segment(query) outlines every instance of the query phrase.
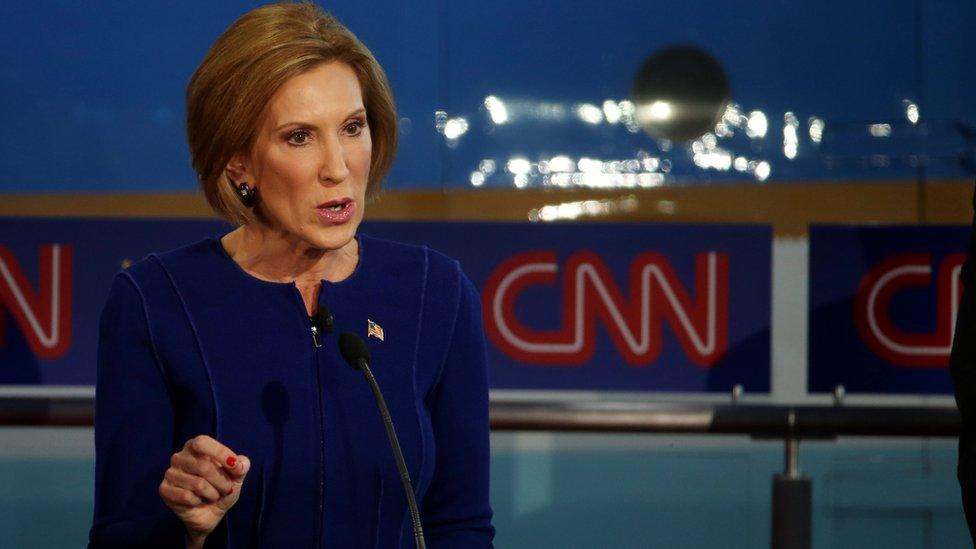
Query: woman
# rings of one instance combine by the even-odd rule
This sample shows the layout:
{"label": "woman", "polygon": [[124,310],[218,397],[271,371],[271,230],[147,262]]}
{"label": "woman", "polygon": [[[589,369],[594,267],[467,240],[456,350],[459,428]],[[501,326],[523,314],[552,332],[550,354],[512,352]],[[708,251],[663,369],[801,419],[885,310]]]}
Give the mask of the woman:
{"label": "woman", "polygon": [[375,196],[396,148],[396,115],[386,78],[370,52],[344,27],[310,3],[266,5],[241,17],[216,42],[190,81],[187,93],[187,127],[193,164],[209,202],[218,213],[240,226],[228,234],[142,260],[117,276],[102,317],[97,388],[95,517],[90,539],[92,547],[409,547],[414,544],[406,501],[374,399],[362,376],[344,363],[337,349],[337,334],[352,330],[367,339],[374,373],[384,392],[414,486],[428,547],[490,547],[493,533],[488,495],[488,435],[485,357],[478,295],[455,261],[430,250],[356,235],[367,197]]}

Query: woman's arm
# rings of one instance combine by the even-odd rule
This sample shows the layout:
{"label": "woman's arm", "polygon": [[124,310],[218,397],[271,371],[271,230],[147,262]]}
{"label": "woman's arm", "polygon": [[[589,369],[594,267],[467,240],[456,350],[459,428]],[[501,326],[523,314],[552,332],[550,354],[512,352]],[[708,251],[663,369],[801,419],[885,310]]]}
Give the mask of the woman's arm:
{"label": "woman's arm", "polygon": [[144,302],[135,282],[127,272],[116,276],[101,318],[98,355],[95,438],[96,448],[96,475],[94,520],[90,533],[90,547],[183,547],[185,530],[180,520],[164,505],[158,494],[159,485],[174,450],[174,415],[161,362],[155,352]]}
{"label": "woman's arm", "polygon": [[452,337],[442,372],[430,401],[431,416],[436,446],[435,472],[421,510],[427,546],[431,548],[459,548],[469,549],[491,547],[494,531],[491,521],[492,511],[489,502],[489,426],[485,339],[482,325],[480,299],[472,283],[458,268],[460,299]]}

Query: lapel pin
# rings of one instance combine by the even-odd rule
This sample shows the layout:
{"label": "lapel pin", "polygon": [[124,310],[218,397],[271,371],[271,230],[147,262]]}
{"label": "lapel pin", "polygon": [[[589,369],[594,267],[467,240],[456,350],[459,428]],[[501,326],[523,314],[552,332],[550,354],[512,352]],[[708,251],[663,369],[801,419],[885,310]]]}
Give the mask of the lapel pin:
{"label": "lapel pin", "polygon": [[385,340],[384,339],[384,332],[382,327],[377,323],[367,318],[367,337],[373,337],[381,341]]}

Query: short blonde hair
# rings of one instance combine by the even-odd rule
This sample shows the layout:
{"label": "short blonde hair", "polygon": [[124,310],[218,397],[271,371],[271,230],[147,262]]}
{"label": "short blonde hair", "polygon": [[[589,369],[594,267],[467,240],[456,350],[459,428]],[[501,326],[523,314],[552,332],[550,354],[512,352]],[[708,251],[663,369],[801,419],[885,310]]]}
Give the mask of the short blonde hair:
{"label": "short blonde hair", "polygon": [[386,75],[370,51],[356,36],[329,14],[311,2],[271,4],[254,9],[236,20],[215,42],[191,78],[186,91],[186,125],[192,164],[207,200],[216,213],[237,224],[244,224],[254,219],[254,213],[243,205],[225,171],[226,166],[236,154],[249,152],[260,120],[271,97],[289,79],[324,63],[338,61],[349,65],[357,75],[363,96],[372,143],[372,154],[366,194],[369,199],[377,195],[393,161],[397,145],[397,116],[391,90]]}

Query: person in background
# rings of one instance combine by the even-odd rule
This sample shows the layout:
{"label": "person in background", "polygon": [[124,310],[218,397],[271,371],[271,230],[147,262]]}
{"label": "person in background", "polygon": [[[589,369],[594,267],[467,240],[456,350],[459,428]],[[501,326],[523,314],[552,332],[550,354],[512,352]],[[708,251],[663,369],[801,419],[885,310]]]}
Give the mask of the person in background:
{"label": "person in background", "polygon": [[332,17],[310,3],[282,3],[256,8],[233,23],[217,40],[190,80],[186,104],[189,147],[201,187],[215,212],[238,225],[229,233],[145,258],[116,276],[101,318],[97,377],[95,509],[89,547],[409,547],[414,541],[406,499],[371,389],[338,353],[338,333],[352,331],[367,340],[373,371],[385,394],[420,509],[428,548],[491,548],[494,533],[488,490],[489,455],[486,357],[479,295],[457,262],[427,248],[374,239],[358,232],[368,198],[376,196],[393,160],[397,142],[397,116],[386,76],[366,46]]}
{"label": "person in background", "polygon": [[[962,420],[962,431],[959,442],[959,457],[957,474],[960,485],[964,511],[970,533],[976,546],[976,214],[974,212],[974,221],[970,236],[968,256],[963,268],[961,277],[965,288],[959,308],[950,358],[950,371],[953,379],[955,398]],[[974,194],[973,205],[976,212],[976,193]]]}

